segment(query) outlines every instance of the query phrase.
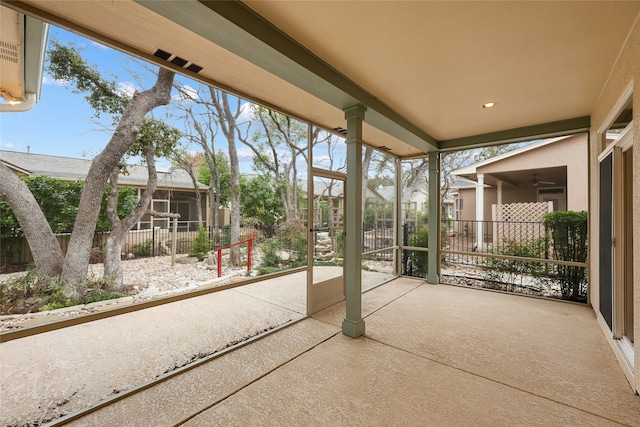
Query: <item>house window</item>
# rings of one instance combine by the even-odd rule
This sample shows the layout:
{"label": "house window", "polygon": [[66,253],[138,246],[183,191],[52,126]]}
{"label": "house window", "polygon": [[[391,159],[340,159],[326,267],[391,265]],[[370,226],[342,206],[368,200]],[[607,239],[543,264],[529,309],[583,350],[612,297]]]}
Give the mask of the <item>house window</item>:
{"label": "house window", "polygon": [[457,221],[461,219],[461,211],[463,207],[463,199],[459,198],[455,198],[454,201],[454,211],[455,209],[454,218]]}
{"label": "house window", "polygon": [[455,201],[455,210],[458,211],[462,210],[463,208],[463,199],[459,198],[456,198]]}
{"label": "house window", "polygon": [[175,199],[171,201],[171,212],[180,214],[180,217],[178,221],[179,227],[181,229],[191,230],[192,229],[198,229],[190,226],[196,224],[189,224],[192,220],[191,215],[191,206],[189,202],[190,201],[176,200]]}

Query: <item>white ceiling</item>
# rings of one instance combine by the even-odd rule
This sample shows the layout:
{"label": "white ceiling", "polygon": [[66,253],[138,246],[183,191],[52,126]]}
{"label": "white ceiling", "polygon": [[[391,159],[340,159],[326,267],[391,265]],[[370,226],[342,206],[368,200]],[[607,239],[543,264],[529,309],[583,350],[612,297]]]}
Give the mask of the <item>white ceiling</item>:
{"label": "white ceiling", "polygon": [[[474,136],[532,126],[518,134],[544,132],[545,124],[591,115],[624,42],[640,12],[640,1],[490,2],[312,1],[249,1],[245,4],[227,3],[119,1],[39,1],[11,2],[11,6],[149,59],[158,47],[202,66],[201,79],[331,129],[346,126],[342,109],[355,101],[368,106],[364,138],[372,146],[388,145],[399,156],[412,156],[438,147],[475,142]],[[482,103],[497,100],[497,108],[481,109]]]}

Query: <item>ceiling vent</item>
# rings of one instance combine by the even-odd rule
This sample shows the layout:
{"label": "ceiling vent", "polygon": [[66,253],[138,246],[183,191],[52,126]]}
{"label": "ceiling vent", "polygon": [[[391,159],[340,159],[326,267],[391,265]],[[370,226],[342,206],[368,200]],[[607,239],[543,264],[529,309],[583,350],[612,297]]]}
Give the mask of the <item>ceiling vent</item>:
{"label": "ceiling vent", "polygon": [[384,152],[388,151],[391,151],[391,148],[387,146],[383,146],[385,145],[378,147],[380,150],[386,151]]}
{"label": "ceiling vent", "polygon": [[161,49],[157,49],[153,55],[159,58],[172,63],[178,66],[186,69],[194,73],[198,73],[204,68],[196,64],[192,63],[188,60],[175,55],[169,52],[165,51]]}
{"label": "ceiling vent", "polygon": [[13,63],[18,64],[19,62],[19,52],[18,45],[14,43],[8,42],[0,39],[0,59]]}
{"label": "ceiling vent", "polygon": [[183,67],[190,61],[187,61],[187,60],[177,56],[174,57],[174,58],[170,60],[170,62],[181,67]]}
{"label": "ceiling vent", "polygon": [[337,127],[333,129],[336,132],[345,135],[347,135],[347,130],[341,127]]}

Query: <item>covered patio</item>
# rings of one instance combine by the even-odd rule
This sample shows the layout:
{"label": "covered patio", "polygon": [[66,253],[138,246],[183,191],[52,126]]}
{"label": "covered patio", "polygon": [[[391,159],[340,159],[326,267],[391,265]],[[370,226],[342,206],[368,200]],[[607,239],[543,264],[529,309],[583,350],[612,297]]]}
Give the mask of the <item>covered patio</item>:
{"label": "covered patio", "polygon": [[[640,425],[640,406],[634,392],[640,388],[640,352],[635,352],[634,329],[640,329],[640,223],[631,213],[640,211],[640,119],[640,66],[640,2],[322,2],[96,1],[87,3],[1,0],[4,8],[56,25],[283,113],[346,139],[345,213],[344,279],[317,305],[307,302],[302,320],[155,384],[139,384],[137,392],[112,400],[79,420],[59,419],[85,425],[238,425]],[[576,305],[440,285],[440,155],[457,150],[575,134],[588,131],[589,211],[589,305]],[[424,281],[402,277],[362,295],[362,203],[363,151],[367,146],[393,157],[396,182],[394,258],[397,275],[402,247],[399,222],[402,162],[428,156],[428,247],[416,248],[429,254]],[[38,335],[3,342],[4,349]],[[310,162],[308,182],[313,182],[314,169]],[[317,289],[308,278],[307,291]]]}
{"label": "covered patio", "polygon": [[363,314],[368,326],[365,336],[355,341],[340,334],[345,303],[337,304],[278,331],[224,353],[210,361],[116,401],[73,421],[73,416],[60,419],[74,425],[138,425],[144,420],[144,425],[298,425],[321,426],[413,425],[540,426],[556,425],[607,426],[640,424],[640,405],[618,366],[614,355],[597,326],[594,314],[589,307],[442,285],[432,285],[416,279],[400,278],[363,294]]}

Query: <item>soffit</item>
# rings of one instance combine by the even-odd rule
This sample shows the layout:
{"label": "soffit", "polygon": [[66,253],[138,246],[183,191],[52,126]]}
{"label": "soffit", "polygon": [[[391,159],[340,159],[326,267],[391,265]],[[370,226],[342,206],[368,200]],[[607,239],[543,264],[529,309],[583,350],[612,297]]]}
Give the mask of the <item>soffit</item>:
{"label": "soffit", "polygon": [[[378,102],[381,107],[368,109],[363,138],[372,146],[392,146],[394,155],[409,156],[433,149],[438,142],[468,137],[590,115],[628,32],[640,10],[640,2],[278,2],[245,2],[251,9],[290,36],[353,85],[338,89],[326,80],[265,43],[261,45],[260,32],[253,32],[246,20],[229,25],[217,10],[231,3],[96,1],[73,2],[59,1],[3,2],[149,60],[158,47],[204,67],[198,76],[205,81],[327,128],[346,127],[342,109],[361,94],[373,104]],[[494,110],[482,110],[479,105],[490,100],[500,102]],[[246,48],[247,40],[253,43],[251,52]],[[536,133],[527,129],[522,135]],[[255,55],[264,46],[264,54]]]}
{"label": "soffit", "polygon": [[0,89],[2,96],[10,100],[20,100],[25,97],[24,76],[23,71],[21,66],[22,58],[21,46],[22,36],[21,26],[23,22],[19,14],[4,8],[0,8],[0,45],[2,48],[0,55],[0,74],[2,77],[2,82]]}
{"label": "soffit", "polygon": [[[65,1],[9,1],[4,3],[10,7],[121,50],[125,51],[143,59],[154,61],[173,68],[177,71],[248,99],[287,113],[327,129],[346,128],[344,112],[319,98],[229,51],[188,28],[151,11],[137,3],[126,0],[111,2],[93,0],[80,3]],[[409,156],[421,154],[424,150],[412,146],[366,123],[364,129],[366,143],[376,147],[384,145],[391,147],[396,155]],[[162,49],[204,67],[199,74],[186,72],[181,68],[160,60],[152,55],[158,49]],[[169,2],[186,11],[188,21],[195,16],[205,17],[211,13],[195,2],[188,2],[192,9],[186,7],[187,3]]]}

